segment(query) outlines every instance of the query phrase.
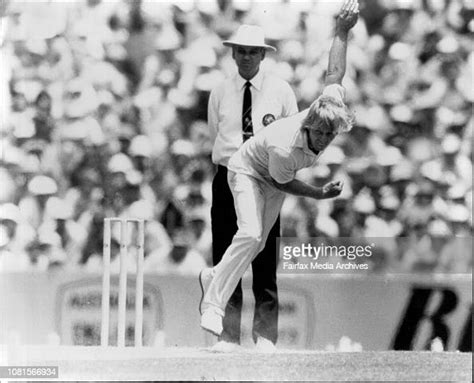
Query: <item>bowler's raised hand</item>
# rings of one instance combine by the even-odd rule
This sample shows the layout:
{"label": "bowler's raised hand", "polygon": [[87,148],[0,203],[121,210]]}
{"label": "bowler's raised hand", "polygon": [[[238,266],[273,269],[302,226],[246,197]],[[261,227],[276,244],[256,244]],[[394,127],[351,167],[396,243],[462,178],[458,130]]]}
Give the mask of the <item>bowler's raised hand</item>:
{"label": "bowler's raised hand", "polygon": [[337,22],[337,27],[347,32],[357,23],[359,12],[359,5],[358,0],[346,0],[343,5],[337,17],[336,24]]}

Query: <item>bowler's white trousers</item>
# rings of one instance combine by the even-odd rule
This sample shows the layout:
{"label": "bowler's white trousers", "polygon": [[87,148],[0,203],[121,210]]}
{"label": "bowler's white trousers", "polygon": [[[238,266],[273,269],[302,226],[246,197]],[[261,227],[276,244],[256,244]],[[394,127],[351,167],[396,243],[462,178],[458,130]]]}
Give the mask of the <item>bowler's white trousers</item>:
{"label": "bowler's white trousers", "polygon": [[269,233],[279,214],[286,195],[274,187],[253,177],[244,174],[228,171],[228,178],[229,185],[233,195],[237,218],[238,230],[221,260],[213,269],[213,279],[209,286],[203,301],[203,309],[213,308],[219,315],[223,316],[226,305],[238,283],[253,260],[264,247]]}

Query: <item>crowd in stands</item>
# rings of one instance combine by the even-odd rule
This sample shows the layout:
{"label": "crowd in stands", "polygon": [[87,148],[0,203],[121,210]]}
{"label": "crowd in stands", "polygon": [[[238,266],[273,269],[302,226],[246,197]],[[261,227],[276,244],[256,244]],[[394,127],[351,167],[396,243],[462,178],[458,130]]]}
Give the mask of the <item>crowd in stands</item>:
{"label": "crowd in stands", "polygon": [[[1,2],[0,60],[1,140],[0,175],[0,271],[68,269],[101,270],[103,217],[132,217],[146,219],[146,271],[195,273],[211,262],[210,205],[210,183],[214,169],[210,156],[213,140],[206,123],[208,93],[221,79],[235,71],[229,49],[221,45],[242,23],[261,24],[269,42],[278,47],[277,53],[268,53],[261,66],[287,80],[296,93],[300,110],[308,107],[322,89],[337,2],[280,0],[275,2],[208,0],[166,2],[85,0],[72,2]],[[404,245],[382,256],[377,270],[472,272],[472,241],[457,243],[455,238],[472,237],[472,91],[474,4],[466,0],[361,0],[361,14],[350,40],[346,80],[347,102],[357,116],[353,131],[336,139],[315,168],[302,171],[300,177],[320,186],[332,178],[346,182],[340,199],[316,201],[288,196],[281,214],[283,236],[302,238],[375,237],[404,238]],[[113,254],[119,247],[120,229],[112,228]],[[128,241],[136,244],[137,229],[130,229]],[[111,265],[118,270],[118,256]],[[137,250],[130,245],[130,257]]]}

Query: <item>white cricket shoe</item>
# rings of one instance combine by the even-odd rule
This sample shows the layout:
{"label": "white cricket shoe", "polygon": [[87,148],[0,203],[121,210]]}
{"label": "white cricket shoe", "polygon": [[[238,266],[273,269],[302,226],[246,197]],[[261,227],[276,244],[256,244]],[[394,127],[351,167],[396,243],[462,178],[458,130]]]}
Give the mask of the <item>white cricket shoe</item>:
{"label": "white cricket shoe", "polygon": [[222,316],[217,313],[213,308],[207,308],[201,316],[201,322],[200,324],[203,329],[217,336],[221,334],[223,330],[223,326],[222,322],[223,320]]}
{"label": "white cricket shoe", "polygon": [[257,352],[266,353],[275,353],[277,349],[276,348],[275,344],[273,343],[269,340],[263,337],[259,336],[257,339],[256,346],[256,350]]}
{"label": "white cricket shoe", "polygon": [[229,342],[221,340],[211,347],[211,352],[229,353],[237,351],[240,347],[237,343]]}
{"label": "white cricket shoe", "polygon": [[202,269],[199,275],[199,282],[201,290],[201,297],[199,305],[199,311],[201,315],[203,314],[202,305],[205,295],[213,277],[213,269],[211,268],[205,268],[203,269]]}

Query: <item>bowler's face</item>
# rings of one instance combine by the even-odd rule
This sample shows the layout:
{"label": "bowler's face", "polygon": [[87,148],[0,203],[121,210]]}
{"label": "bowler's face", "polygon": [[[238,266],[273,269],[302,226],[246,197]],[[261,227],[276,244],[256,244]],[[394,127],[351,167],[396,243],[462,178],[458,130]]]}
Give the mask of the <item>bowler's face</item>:
{"label": "bowler's face", "polygon": [[236,63],[238,68],[239,73],[244,79],[249,80],[254,77],[257,73],[261,62],[265,56],[265,49],[257,47],[241,46],[234,46],[232,50],[232,56]]}
{"label": "bowler's face", "polygon": [[311,129],[307,129],[308,139],[308,144],[311,149],[319,152],[324,150],[333,140],[337,135],[337,131],[333,127],[329,126],[323,122],[318,122],[315,128]]}

